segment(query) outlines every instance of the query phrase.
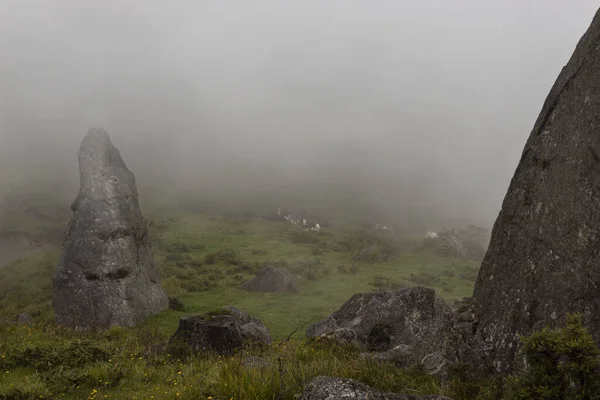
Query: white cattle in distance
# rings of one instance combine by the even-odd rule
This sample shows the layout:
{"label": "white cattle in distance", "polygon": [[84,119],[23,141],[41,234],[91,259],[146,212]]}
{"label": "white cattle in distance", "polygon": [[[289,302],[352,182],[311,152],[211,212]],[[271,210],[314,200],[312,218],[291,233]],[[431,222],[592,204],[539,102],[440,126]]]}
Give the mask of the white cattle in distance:
{"label": "white cattle in distance", "polygon": [[426,239],[437,239],[439,235],[435,232],[430,231],[426,233],[425,236]]}

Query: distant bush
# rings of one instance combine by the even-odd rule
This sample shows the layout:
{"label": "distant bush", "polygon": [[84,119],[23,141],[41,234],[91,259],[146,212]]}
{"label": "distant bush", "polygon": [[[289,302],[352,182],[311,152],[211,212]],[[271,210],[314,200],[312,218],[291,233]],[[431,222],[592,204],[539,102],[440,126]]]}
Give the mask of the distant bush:
{"label": "distant bush", "polygon": [[455,273],[455,271],[450,269],[445,269],[442,274],[447,277],[451,278],[454,277]]}
{"label": "distant bush", "polygon": [[254,249],[253,251],[252,249],[252,254],[255,255],[265,255],[268,253],[265,250],[261,249]]}
{"label": "distant bush", "polygon": [[369,286],[373,286],[373,291],[382,292],[393,291],[398,290],[404,288],[408,286],[403,282],[398,282],[392,281],[390,278],[380,275],[375,276],[373,281],[369,282]]}
{"label": "distant bush", "polygon": [[479,268],[468,266],[464,266],[459,270],[459,274],[458,276],[462,279],[474,282],[477,278],[479,272]]}
{"label": "distant bush", "polygon": [[205,246],[204,245],[196,244],[192,244],[181,242],[173,242],[166,246],[166,252],[171,253],[187,253],[189,252],[202,250]]}
{"label": "distant bush", "polygon": [[387,262],[391,261],[391,254],[382,251],[381,247],[374,246],[370,246],[370,247],[362,249],[354,254],[351,261],[373,263],[380,263]]}
{"label": "distant bush", "polygon": [[231,249],[224,249],[216,252],[210,253],[205,255],[204,259],[204,263],[208,265],[213,265],[218,262],[229,265],[241,265],[245,262],[241,257],[239,252],[235,250]]}
{"label": "distant bush", "polygon": [[312,255],[319,256],[317,255],[321,255],[323,254],[322,250],[317,247],[312,247],[311,251]]}
{"label": "distant bush", "polygon": [[302,260],[297,263],[290,268],[290,272],[303,277],[308,280],[314,281],[318,279],[323,276],[330,274],[331,271],[328,269],[320,258],[314,258]]}
{"label": "distant bush", "polygon": [[170,262],[175,262],[188,260],[192,260],[192,257],[187,254],[175,253],[167,253],[165,257],[165,261]]}
{"label": "distant bush", "polygon": [[178,266],[178,267],[183,268],[189,267],[191,268],[200,269],[203,265],[201,261],[189,258],[190,259],[185,259],[178,261],[174,264]]}
{"label": "distant bush", "polygon": [[337,267],[337,271],[340,273],[345,274],[349,274],[354,275],[359,272],[359,267],[355,264],[353,264],[349,267],[344,266],[346,265],[340,265]]}
{"label": "distant bush", "polygon": [[224,249],[217,252],[216,256],[219,261],[225,264],[232,265],[239,265],[243,263],[239,252],[235,250],[231,249]]}
{"label": "distant bush", "polygon": [[568,315],[566,327],[559,329],[552,329],[546,328],[527,337],[522,337],[523,353],[527,362],[527,367],[523,374],[511,378],[507,385],[506,400],[553,399],[578,399],[583,400],[600,399],[600,352],[592,336],[583,324],[581,314]]}
{"label": "distant bush", "polygon": [[400,253],[404,246],[404,244],[396,241],[395,237],[388,232],[372,231],[353,231],[346,235],[335,243],[330,246],[332,250],[340,252],[348,252],[353,253],[352,261],[373,263],[386,262],[390,261],[392,257]]}
{"label": "distant bush", "polygon": [[423,272],[418,274],[411,273],[409,279],[412,282],[421,285],[430,286],[440,282],[440,277],[435,275],[433,275],[427,272]]}
{"label": "distant bush", "polygon": [[441,287],[443,292],[447,293],[451,293],[453,292],[453,288],[447,283],[449,282],[443,281],[445,282],[441,282],[440,287]]}
{"label": "distant bush", "polygon": [[208,253],[210,254],[206,254],[204,258],[204,262],[208,265],[212,265],[216,263],[217,261],[217,254],[215,253]]}
{"label": "distant bush", "polygon": [[309,244],[317,246],[326,246],[326,244],[320,240],[319,233],[311,231],[295,230],[290,233],[291,241],[298,244]]}

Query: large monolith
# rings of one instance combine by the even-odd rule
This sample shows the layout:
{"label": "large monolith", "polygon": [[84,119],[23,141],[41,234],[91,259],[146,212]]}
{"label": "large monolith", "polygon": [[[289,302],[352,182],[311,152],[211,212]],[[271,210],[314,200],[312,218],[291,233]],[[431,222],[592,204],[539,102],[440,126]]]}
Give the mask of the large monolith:
{"label": "large monolith", "polygon": [[598,12],[550,91],[528,140],[493,229],[491,241],[475,286],[474,302],[477,333],[486,342],[487,359],[492,360],[494,371],[502,373],[511,372],[523,365],[523,358],[518,356],[519,334],[529,334],[546,326],[563,326],[568,313],[581,312],[595,339],[600,342],[600,12]]}
{"label": "large monolith", "polygon": [[87,327],[132,326],[168,307],[168,298],[162,289],[152,255],[147,226],[139,206],[137,189],[134,175],[126,166],[118,150],[111,142],[106,130],[96,128],[89,131],[79,149],[80,191],[71,207],[73,214],[68,224],[62,246],[62,252],[53,277],[53,305],[57,324],[75,327]]}

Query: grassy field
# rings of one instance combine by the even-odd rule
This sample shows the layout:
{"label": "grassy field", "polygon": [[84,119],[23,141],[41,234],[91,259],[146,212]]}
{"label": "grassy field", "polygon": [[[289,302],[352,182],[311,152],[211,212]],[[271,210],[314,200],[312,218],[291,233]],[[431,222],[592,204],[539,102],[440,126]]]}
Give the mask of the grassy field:
{"label": "grassy field", "polygon": [[[12,322],[21,311],[34,315],[37,324],[23,327],[5,322],[0,329],[0,399],[103,398],[120,399],[223,398],[248,399],[295,398],[305,380],[318,373],[356,378],[383,390],[407,393],[453,393],[451,388],[442,389],[434,379],[416,371],[399,370],[390,365],[372,364],[358,358],[355,349],[305,340],[303,328],[291,341],[266,348],[244,350],[267,359],[269,365],[263,370],[242,365],[244,353],[227,360],[211,356],[182,361],[151,349],[174,333],[180,316],[203,312],[227,305],[233,305],[263,320],[275,338],[283,339],[300,325],[306,326],[327,316],[356,293],[419,285],[435,288],[438,295],[450,301],[471,295],[478,268],[478,262],[441,258],[422,246],[420,237],[415,239],[390,232],[367,231],[332,225],[316,234],[285,222],[271,222],[255,218],[186,212],[168,214],[159,211],[146,215],[151,219],[155,258],[160,270],[163,285],[169,296],[178,298],[186,305],[183,312],[168,310],[147,320],[143,326],[132,329],[115,328],[108,331],[82,333],[65,330],[52,324],[51,277],[59,255],[58,250],[36,255],[0,269],[0,318]],[[295,294],[270,294],[245,292],[237,288],[266,263],[286,267],[297,277],[299,292]]]}

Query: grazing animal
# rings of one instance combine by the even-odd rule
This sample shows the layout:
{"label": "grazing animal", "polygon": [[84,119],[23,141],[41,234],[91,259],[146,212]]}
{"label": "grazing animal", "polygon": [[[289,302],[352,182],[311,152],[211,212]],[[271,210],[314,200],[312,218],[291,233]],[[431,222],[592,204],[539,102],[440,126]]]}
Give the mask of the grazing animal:
{"label": "grazing animal", "polygon": [[430,231],[426,233],[425,238],[428,239],[434,239],[438,238],[439,235],[435,232]]}

